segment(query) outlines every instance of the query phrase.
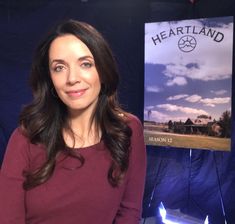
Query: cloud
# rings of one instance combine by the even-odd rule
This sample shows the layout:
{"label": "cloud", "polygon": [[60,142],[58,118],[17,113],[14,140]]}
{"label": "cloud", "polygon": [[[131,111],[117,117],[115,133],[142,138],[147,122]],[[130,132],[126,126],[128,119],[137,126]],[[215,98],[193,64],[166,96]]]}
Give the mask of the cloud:
{"label": "cloud", "polygon": [[184,99],[189,102],[194,103],[198,102],[204,104],[204,106],[206,106],[215,107],[216,105],[229,103],[231,99],[230,97],[225,97],[221,98],[223,97],[217,98],[219,97],[213,98],[204,98],[204,100],[201,96],[194,94],[196,95],[192,95]]}
{"label": "cloud", "polygon": [[147,106],[146,109],[147,111],[152,110],[156,107],[149,105],[151,106]]}
{"label": "cloud", "polygon": [[159,122],[161,123],[168,122],[171,120],[174,121],[186,121],[188,118],[188,116],[179,116],[169,115],[165,113],[162,113],[156,110],[152,110],[151,113],[150,117],[148,117],[148,110],[145,110],[144,112],[145,120],[149,120]]}
{"label": "cloud", "polygon": [[[210,36],[199,34],[194,35],[197,41],[197,46],[193,51],[186,53],[180,51],[178,47],[178,40],[183,34],[168,36],[155,46],[151,37],[158,35],[163,31],[167,35],[170,29],[174,29],[177,27],[194,26],[197,28],[201,28],[205,25],[199,20],[186,20],[184,21],[152,23],[147,23],[145,26],[145,63],[156,64],[160,64],[165,66],[164,75],[169,79],[167,83],[168,86],[179,85],[183,85],[187,84],[187,79],[204,81],[217,80],[222,80],[231,78],[232,70],[232,46],[233,38],[232,33],[233,27],[233,23],[223,24],[219,27],[211,27],[212,30],[218,31],[224,34],[224,39],[220,42],[216,42]],[[207,20],[203,20],[204,24]]]}
{"label": "cloud", "polygon": [[223,89],[221,90],[219,90],[215,91],[211,90],[211,93],[214,93],[216,95],[223,95],[227,93],[228,91]]}
{"label": "cloud", "polygon": [[230,102],[231,98],[229,97],[226,97],[222,98],[209,98],[201,99],[200,102],[202,102],[204,105],[214,107],[219,104],[225,104]]}
{"label": "cloud", "polygon": [[185,100],[189,102],[194,103],[199,101],[203,98],[201,96],[194,94],[196,95],[192,95],[186,98]]}
{"label": "cloud", "polygon": [[165,109],[166,111],[175,112],[179,112],[189,114],[196,114],[200,115],[203,114],[208,115],[208,114],[205,110],[192,108],[188,107],[186,107],[170,104],[161,104],[156,106],[158,108]]}
{"label": "cloud", "polygon": [[146,91],[149,92],[153,92],[157,93],[162,91],[162,88],[161,88],[157,86],[151,86],[149,85],[145,87]]}
{"label": "cloud", "polygon": [[[207,98],[203,98],[199,95],[196,94],[189,96],[186,94],[178,94],[180,95],[171,96],[167,98],[168,102],[170,100],[174,100],[183,99],[188,102],[193,103],[201,103],[205,106],[215,107],[217,105],[226,104],[230,102],[231,100],[231,98],[229,97],[223,97]],[[166,105],[168,105],[167,103]],[[175,104],[174,106],[176,106]]]}
{"label": "cloud", "polygon": [[[152,120],[165,121],[169,119],[169,116],[156,110],[151,110],[150,120]],[[148,116],[148,110],[145,110],[144,113],[145,116]]]}
{"label": "cloud", "polygon": [[187,80],[183,77],[175,77],[172,79],[168,80],[166,84],[167,86],[171,86],[176,85],[183,86],[187,84]]}
{"label": "cloud", "polygon": [[173,100],[177,100],[182,99],[188,96],[188,94],[178,94],[180,95],[171,96],[166,99],[170,101]]}

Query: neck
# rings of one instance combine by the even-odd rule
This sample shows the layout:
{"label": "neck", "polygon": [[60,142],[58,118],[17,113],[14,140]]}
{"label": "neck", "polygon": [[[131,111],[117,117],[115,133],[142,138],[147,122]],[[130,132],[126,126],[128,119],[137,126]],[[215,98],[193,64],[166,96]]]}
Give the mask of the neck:
{"label": "neck", "polygon": [[97,128],[95,121],[91,119],[92,115],[81,111],[77,112],[70,112],[69,115],[69,125],[71,129],[71,131],[67,130],[64,130],[64,137],[66,144],[70,147],[78,148],[90,146],[95,144],[99,142],[101,137],[101,132],[99,128]]}

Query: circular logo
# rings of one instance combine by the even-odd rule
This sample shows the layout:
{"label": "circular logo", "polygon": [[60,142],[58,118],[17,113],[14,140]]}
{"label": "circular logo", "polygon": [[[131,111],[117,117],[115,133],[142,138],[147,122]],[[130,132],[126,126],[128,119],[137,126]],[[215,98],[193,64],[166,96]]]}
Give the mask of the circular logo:
{"label": "circular logo", "polygon": [[192,36],[188,35],[184,35],[186,36],[181,37],[178,42],[178,46],[180,50],[187,53],[188,52],[190,52],[194,50],[197,44],[196,39]]}

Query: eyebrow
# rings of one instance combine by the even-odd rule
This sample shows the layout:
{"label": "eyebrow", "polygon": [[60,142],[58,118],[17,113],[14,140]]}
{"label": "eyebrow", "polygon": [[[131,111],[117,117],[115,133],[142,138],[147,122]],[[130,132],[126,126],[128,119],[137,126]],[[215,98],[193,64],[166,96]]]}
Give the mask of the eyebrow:
{"label": "eyebrow", "polygon": [[[86,55],[88,56],[83,56],[78,58],[78,61],[82,61],[88,59],[92,59],[94,62],[94,58],[92,56]],[[50,67],[53,63],[57,62],[58,63],[66,63],[66,61],[62,59],[54,59],[49,63]]]}
{"label": "eyebrow", "polygon": [[51,66],[52,64],[56,62],[59,63],[65,63],[65,61],[61,59],[52,59],[54,60],[50,61],[49,65]]}
{"label": "eyebrow", "polygon": [[80,61],[87,59],[92,59],[93,60],[95,59],[91,56],[87,55],[88,56],[83,56],[78,59]]}

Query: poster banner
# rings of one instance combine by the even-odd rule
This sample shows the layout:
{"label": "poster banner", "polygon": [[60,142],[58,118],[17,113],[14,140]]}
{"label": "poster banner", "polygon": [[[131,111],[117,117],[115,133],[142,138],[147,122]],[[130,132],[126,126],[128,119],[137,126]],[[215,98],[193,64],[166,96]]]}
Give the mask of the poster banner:
{"label": "poster banner", "polygon": [[226,17],[208,18],[176,21],[172,21],[145,23],[145,79],[144,102],[144,129],[145,141],[147,145],[168,146],[166,147],[201,149],[231,151],[231,130],[232,87],[233,21],[233,16]]}

